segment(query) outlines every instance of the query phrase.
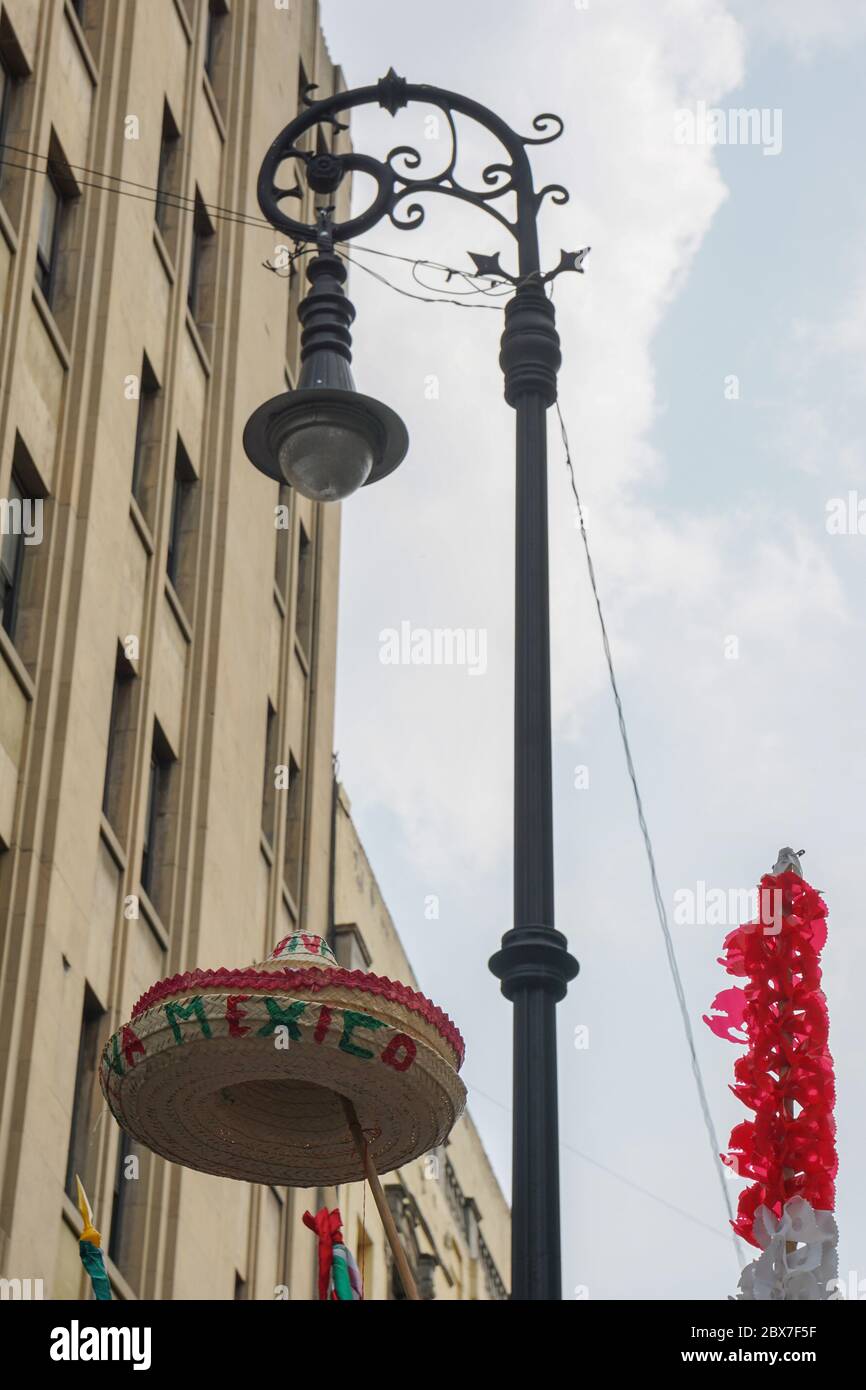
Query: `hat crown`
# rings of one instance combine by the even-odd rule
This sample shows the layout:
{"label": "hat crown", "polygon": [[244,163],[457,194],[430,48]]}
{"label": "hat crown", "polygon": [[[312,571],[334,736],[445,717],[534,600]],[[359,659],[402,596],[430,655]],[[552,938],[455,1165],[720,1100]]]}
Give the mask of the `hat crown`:
{"label": "hat crown", "polygon": [[327,969],[340,968],[331,948],[325,939],[320,936],[307,933],[293,933],[280,940],[274,947],[264,964],[272,968],[305,968],[311,966]]}

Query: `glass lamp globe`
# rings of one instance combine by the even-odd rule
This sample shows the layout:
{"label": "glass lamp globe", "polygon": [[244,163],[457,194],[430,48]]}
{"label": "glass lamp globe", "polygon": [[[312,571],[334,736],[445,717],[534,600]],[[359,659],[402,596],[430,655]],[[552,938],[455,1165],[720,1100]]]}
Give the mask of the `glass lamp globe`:
{"label": "glass lamp globe", "polygon": [[371,474],[374,460],[373,449],[366,433],[337,418],[329,418],[326,412],[317,413],[317,418],[291,431],[278,448],[278,461],[284,479],[299,492],[314,501],[323,502],[343,500],[364,485]]}
{"label": "glass lamp globe", "polygon": [[399,465],[408,450],[408,435],[402,420],[388,407],[351,389],[339,389],[316,385],[283,393],[260,406],[248,420],[244,433],[244,448],[252,463],[266,476],[289,484],[301,494],[317,502],[332,502],[344,499],[362,487],[385,477]]}

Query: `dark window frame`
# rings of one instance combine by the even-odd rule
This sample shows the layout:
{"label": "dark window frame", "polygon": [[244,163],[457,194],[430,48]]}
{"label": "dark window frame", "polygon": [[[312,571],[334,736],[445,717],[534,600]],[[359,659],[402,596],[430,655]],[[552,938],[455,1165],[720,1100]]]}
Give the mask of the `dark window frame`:
{"label": "dark window frame", "polygon": [[9,151],[15,162],[0,163],[0,188],[5,208],[13,223],[17,224],[21,209],[21,195],[24,177],[29,163],[18,148],[29,143],[24,136],[24,126],[29,130],[32,113],[28,114],[21,94],[31,74],[31,70],[11,22],[5,5],[0,5],[0,61],[5,77],[2,115],[0,119],[0,140],[5,144],[14,129],[17,143]]}
{"label": "dark window frame", "polygon": [[194,207],[187,301],[190,312],[196,324],[200,324],[202,307],[201,302],[203,260],[209,249],[215,236],[215,230],[200,192],[196,187],[194,198]]}
{"label": "dark window frame", "polygon": [[[9,534],[14,536],[14,554],[10,570],[6,557],[9,549],[6,544],[7,534],[0,536],[0,625],[14,643],[20,598],[25,552],[23,531]],[[17,470],[13,464],[7,501],[12,501],[13,488],[17,491],[19,504],[23,512],[24,500],[29,494]]]}
{"label": "dark window frame", "polygon": [[[85,982],[77,1058],[64,1187],[68,1196],[77,1203],[76,1172],[85,1185],[88,1179],[87,1162],[89,1157],[94,1091],[93,1084],[98,1074],[100,1037],[105,1011],[90,986]],[[91,1084],[85,1087],[89,1075]]]}
{"label": "dark window frame", "polygon": [[[40,208],[36,254],[36,280],[47,304],[56,317],[58,310],[55,302],[58,285],[58,271],[66,228],[72,208],[79,198],[81,191],[52,127],[44,174],[45,184]],[[50,247],[45,249],[42,244],[42,226],[46,195],[52,189],[56,200]],[[65,312],[69,306],[64,305]]]}
{"label": "dark window frame", "polygon": [[157,194],[154,211],[155,221],[164,239],[169,235],[169,214],[176,209],[176,204],[169,201],[177,192],[172,186],[175,167],[174,162],[178,156],[181,134],[167,100],[164,100],[157,178]]}
{"label": "dark window frame", "polygon": [[[20,433],[15,431],[7,503],[10,499],[13,485],[20,495],[20,534],[14,538],[16,542],[11,571],[8,564],[3,565],[5,581],[0,599],[0,624],[27,664],[35,660],[35,651],[30,650],[30,639],[24,634],[25,650],[21,645],[19,626],[22,599],[27,596],[28,609],[37,602],[35,589],[31,588],[31,567],[37,560],[37,553],[42,547],[27,545],[23,524],[25,504],[42,505],[42,545],[46,542],[48,521],[46,515],[49,496],[41,476]],[[10,538],[4,535],[0,537],[0,564],[2,564],[2,552],[10,553],[10,547],[3,544]]]}
{"label": "dark window frame", "polygon": [[131,492],[141,510],[145,512],[142,484],[144,476],[144,449],[154,441],[146,437],[148,426],[152,425],[153,419],[151,412],[155,411],[156,403],[161,387],[146,352],[143,355],[141,369],[131,485]]}
{"label": "dark window frame", "polygon": [[265,760],[263,786],[261,828],[268,845],[273,849],[276,833],[276,796],[275,775],[279,724],[277,712],[269,697],[267,703],[265,750]]}
{"label": "dark window frame", "polygon": [[175,591],[179,596],[183,568],[181,564],[183,541],[185,531],[184,524],[197,479],[190,458],[179,434],[176,446],[166,560],[166,573]]}
{"label": "dark window frame", "polygon": [[114,802],[112,794],[116,785],[116,778],[112,775],[115,769],[115,760],[123,733],[117,726],[118,718],[122,708],[121,702],[126,688],[131,692],[132,684],[136,677],[135,671],[123,652],[122,647],[118,644],[115,665],[107,741],[102,806],[102,811],[109,823],[114,826],[115,814],[119,809]]}
{"label": "dark window frame", "polygon": [[306,657],[310,659],[312,642],[315,595],[315,550],[313,538],[299,518],[295,605],[295,636]]}
{"label": "dark window frame", "polygon": [[155,901],[154,888],[156,878],[158,822],[160,815],[166,813],[172,769],[175,763],[175,757],[157,720],[155,720],[151,749],[149,777],[140,873],[140,884],[149,899],[159,912],[159,903]]}
{"label": "dark window frame", "polygon": [[283,880],[296,907],[300,906],[304,845],[304,779],[302,769],[290,750],[288,761],[288,779],[284,844]]}
{"label": "dark window frame", "polygon": [[204,71],[213,90],[216,91],[215,70],[218,45],[221,41],[223,36],[223,27],[229,16],[229,10],[225,0],[208,0],[207,16],[203,62]]}
{"label": "dark window frame", "polygon": [[128,1281],[133,1281],[133,1272],[130,1256],[136,1257],[135,1247],[128,1248],[129,1232],[136,1233],[132,1224],[136,1214],[130,1207],[129,1198],[135,1190],[132,1184],[135,1180],[127,1178],[124,1173],[126,1161],[129,1157],[135,1157],[140,1165],[146,1153],[141,1144],[125,1131],[121,1131],[118,1140],[117,1161],[115,1167],[107,1255]]}
{"label": "dark window frame", "polygon": [[[41,205],[36,254],[37,268],[37,282],[47,304],[51,308],[56,288],[56,277],[61,230],[65,203],[64,193],[50,168],[45,173],[45,186]],[[42,223],[45,207],[45,199],[50,189],[56,199],[51,234],[51,243],[47,253],[42,244]]]}
{"label": "dark window frame", "polygon": [[[0,147],[5,147],[7,123],[9,118],[13,91],[13,85],[15,80],[0,52],[0,81],[2,81],[2,89],[0,89]],[[3,165],[0,165],[0,181],[2,181]]]}

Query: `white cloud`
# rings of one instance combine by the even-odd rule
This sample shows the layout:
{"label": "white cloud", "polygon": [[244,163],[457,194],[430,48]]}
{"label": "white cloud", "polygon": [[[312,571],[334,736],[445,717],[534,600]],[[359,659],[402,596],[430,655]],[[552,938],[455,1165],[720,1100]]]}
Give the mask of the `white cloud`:
{"label": "white cloud", "polygon": [[812,61],[824,47],[846,49],[866,36],[866,10],[860,0],[777,0],[732,0],[732,7],[749,32],[762,41],[789,47],[800,60]]}

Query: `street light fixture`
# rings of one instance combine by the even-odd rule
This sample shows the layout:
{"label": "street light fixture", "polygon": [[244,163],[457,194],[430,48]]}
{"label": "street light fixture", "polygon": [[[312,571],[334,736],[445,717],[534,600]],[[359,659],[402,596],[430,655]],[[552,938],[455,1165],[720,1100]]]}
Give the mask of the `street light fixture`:
{"label": "street light fixture", "polygon": [[343,288],[347,273],[344,263],[334,252],[329,220],[325,215],[319,221],[318,253],[306,269],[312,288],[298,310],[302,325],[302,365],[297,389],[276,396],[258,408],[247,422],[243,438],[244,448],[254,465],[269,477],[287,482],[307,497],[320,502],[344,499],[363,485],[380,480],[400,464],[408,449],[408,434],[402,421],[389,407],[356,391],[351,369],[351,326],[356,313]]}
{"label": "street light fixture", "polygon": [[[316,243],[320,250],[307,269],[312,289],[299,310],[304,324],[300,387],[261,406],[247,424],[243,443],[254,464],[272,478],[284,478],[316,500],[334,500],[389,473],[400,462],[409,444],[403,424],[387,407],[355,392],[351,376],[349,327],[355,314],[342,289],[346,270],[333,248],[371,229],[387,216],[396,227],[412,231],[424,222],[424,206],[404,199],[436,191],[483,209],[514,236],[518,254],[518,274],[510,275],[495,256],[471,254],[476,272],[514,286],[506,307],[500,359],[505,379],[505,397],[516,413],[516,551],[514,791],[514,924],[489,964],[514,1008],[512,1296],[520,1300],[561,1298],[557,1070],[554,1009],[579,969],[554,921],[549,618],[546,412],[554,402],[561,356],[553,305],[544,287],[562,271],[580,271],[586,251],[562,252],[558,266],[541,274],[536,219],[545,197],[564,204],[569,194],[558,184],[536,191],[526,147],[553,142],[563,131],[561,118],[547,113],[535,117],[532,136],[522,138],[491,110],[456,93],[402,79],[392,70],[377,83],[314,101],[304,89],[305,110],[282,131],[265,156],[258,179],[258,200],[267,220],[299,244]],[[382,161],[357,152],[315,154],[298,146],[303,135],[322,123],[346,131],[339,115],[361,105],[378,105],[393,115],[414,101],[441,112],[452,136],[447,162],[433,175],[417,174],[422,158],[414,147],[398,146]],[[281,165],[288,159],[302,162],[308,186],[319,195],[333,195],[348,172],[371,176],[377,189],[369,208],[343,223],[332,223],[326,211],[316,227],[291,219],[279,206],[286,198],[303,198],[302,187],[280,188],[274,180]],[[483,189],[470,189],[458,180],[455,114],[475,121],[501,142],[509,161],[490,164],[482,173]],[[509,218],[496,203],[513,196],[516,216]]]}

